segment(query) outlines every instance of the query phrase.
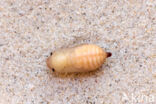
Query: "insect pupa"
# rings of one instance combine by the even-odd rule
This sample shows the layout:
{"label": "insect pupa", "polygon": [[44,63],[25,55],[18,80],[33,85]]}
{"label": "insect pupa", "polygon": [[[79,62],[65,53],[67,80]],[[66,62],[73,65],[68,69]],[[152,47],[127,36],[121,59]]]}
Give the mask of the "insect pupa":
{"label": "insect pupa", "polygon": [[48,67],[51,69],[56,70],[54,71],[62,73],[79,72],[86,72],[93,71],[99,68],[105,62],[106,58],[110,57],[112,54],[109,52],[105,52],[103,49],[96,45],[90,44],[86,44],[84,45],[80,45],[75,47],[63,49],[58,50],[54,52],[53,53],[49,58],[48,56],[47,63],[46,61]]}

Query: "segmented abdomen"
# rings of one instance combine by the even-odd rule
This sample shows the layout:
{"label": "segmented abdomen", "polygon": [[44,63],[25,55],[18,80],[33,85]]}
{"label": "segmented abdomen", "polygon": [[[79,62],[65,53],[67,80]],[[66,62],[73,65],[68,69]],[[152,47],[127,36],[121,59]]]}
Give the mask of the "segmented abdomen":
{"label": "segmented abdomen", "polygon": [[99,47],[95,45],[84,45],[80,46],[76,47],[75,46],[74,53],[71,58],[71,60],[72,66],[81,70],[92,70],[96,69],[102,65],[104,63],[106,56],[105,52]]}

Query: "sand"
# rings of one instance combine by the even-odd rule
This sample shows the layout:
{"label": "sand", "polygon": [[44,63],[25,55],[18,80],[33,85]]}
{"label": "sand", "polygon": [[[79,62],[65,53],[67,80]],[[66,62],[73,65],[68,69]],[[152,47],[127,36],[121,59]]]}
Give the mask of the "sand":
{"label": "sand", "polygon": [[[156,104],[156,0],[1,0],[0,3],[0,104]],[[75,73],[71,74],[61,74],[55,73],[48,69],[46,65],[46,60],[50,53],[51,52],[61,48],[71,47],[79,44],[83,44],[88,43],[95,44],[112,53],[112,57],[108,58],[101,68],[94,72],[78,74]]]}

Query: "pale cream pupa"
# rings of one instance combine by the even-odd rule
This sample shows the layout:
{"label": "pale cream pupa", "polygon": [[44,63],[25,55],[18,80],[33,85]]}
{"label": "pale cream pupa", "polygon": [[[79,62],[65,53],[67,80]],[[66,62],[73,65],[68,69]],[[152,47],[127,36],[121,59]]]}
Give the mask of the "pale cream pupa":
{"label": "pale cream pupa", "polygon": [[51,69],[56,71],[57,72],[63,73],[80,72],[86,72],[93,71],[99,68],[105,62],[106,58],[110,57],[112,54],[109,52],[105,52],[103,49],[96,45],[90,44],[84,44],[86,45],[81,45],[71,48],[61,49],[54,52],[47,60],[47,66]]}

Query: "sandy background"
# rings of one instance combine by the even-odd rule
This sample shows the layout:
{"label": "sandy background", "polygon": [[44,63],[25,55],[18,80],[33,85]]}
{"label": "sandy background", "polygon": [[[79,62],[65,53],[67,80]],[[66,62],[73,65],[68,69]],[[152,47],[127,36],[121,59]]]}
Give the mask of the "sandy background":
{"label": "sandy background", "polygon": [[[0,0],[0,104],[156,104],[156,0]],[[51,72],[47,67],[45,62],[50,52],[60,48],[70,47],[82,43],[91,43],[96,44],[108,51],[112,52],[112,57],[108,59],[106,63],[98,71],[82,74],[75,74],[61,75]]]}

